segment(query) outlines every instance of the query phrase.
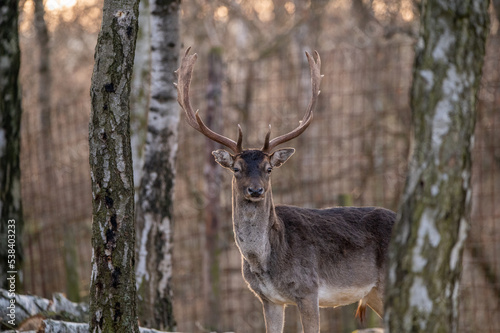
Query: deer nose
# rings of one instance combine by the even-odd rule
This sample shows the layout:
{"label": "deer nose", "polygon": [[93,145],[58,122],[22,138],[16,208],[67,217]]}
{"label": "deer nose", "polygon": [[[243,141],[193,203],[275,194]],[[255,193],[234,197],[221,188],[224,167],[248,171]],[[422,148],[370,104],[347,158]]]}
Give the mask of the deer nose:
{"label": "deer nose", "polygon": [[265,190],[261,187],[257,188],[253,188],[249,187],[247,190],[248,194],[253,197],[258,197],[262,195],[264,191]]}

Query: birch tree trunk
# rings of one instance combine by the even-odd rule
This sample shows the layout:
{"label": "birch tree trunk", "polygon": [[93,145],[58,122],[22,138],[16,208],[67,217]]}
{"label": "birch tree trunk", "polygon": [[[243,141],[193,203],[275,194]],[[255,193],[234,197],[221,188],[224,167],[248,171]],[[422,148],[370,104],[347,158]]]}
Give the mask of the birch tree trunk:
{"label": "birch tree trunk", "polygon": [[180,0],[159,1],[150,0],[151,18],[151,94],[142,178],[139,193],[136,219],[138,236],[136,250],[137,257],[136,278],[139,301],[139,317],[142,325],[163,330],[174,330],[176,325],[173,313],[171,280],[172,276],[173,193],[175,179],[175,163],[178,141],[178,125],[180,117],[176,90],[173,84],[176,80],[174,73],[178,66],[179,48],[179,16]]}
{"label": "birch tree trunk", "polygon": [[389,332],[457,332],[459,280],[464,242],[467,236],[471,196],[471,156],[476,108],[476,95],[479,87],[489,21],[487,0],[473,1],[430,0],[422,2],[420,34],[416,49],[416,57],[411,95],[415,141],[414,151],[400,211],[393,233],[393,239],[390,247],[385,320]]}
{"label": "birch tree trunk", "polygon": [[[18,26],[18,0],[7,0],[0,3],[0,53],[0,179],[1,183],[0,206],[0,288],[11,289],[7,279],[9,271],[20,271],[22,262],[22,245],[21,241],[23,225],[20,185],[20,164],[19,160],[20,148],[21,98],[18,79],[20,64],[20,56]],[[22,287],[17,283],[17,288]]]}
{"label": "birch tree trunk", "polygon": [[131,106],[131,142],[133,158],[134,180],[134,186],[137,191],[136,196],[139,189],[141,179],[143,163],[143,149],[146,141],[147,117],[149,107],[150,89],[151,55],[151,42],[149,0],[141,0],[139,6],[139,27],[136,45],[133,74],[131,86],[131,96],[130,100]]}
{"label": "birch tree trunk", "polygon": [[89,127],[89,136],[93,207],[92,242],[93,251],[90,296],[90,332],[139,332],[136,310],[136,296],[134,268],[134,248],[135,240],[134,217],[134,192],[132,162],[130,139],[130,120],[129,99],[138,21],[138,0],[104,0],[102,24],[98,39],[95,54],[95,62],[91,87],[91,105],[92,109]]}

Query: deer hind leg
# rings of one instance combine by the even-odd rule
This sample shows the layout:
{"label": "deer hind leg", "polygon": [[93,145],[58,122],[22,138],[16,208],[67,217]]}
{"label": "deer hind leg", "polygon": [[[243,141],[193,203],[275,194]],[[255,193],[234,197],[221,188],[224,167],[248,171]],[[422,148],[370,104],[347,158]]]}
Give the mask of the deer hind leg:
{"label": "deer hind leg", "polygon": [[366,306],[369,306],[378,316],[382,318],[384,309],[383,302],[383,293],[380,292],[378,288],[374,287],[366,296],[362,298],[359,302],[358,308],[356,312],[356,318],[357,316],[362,323],[366,316]]}

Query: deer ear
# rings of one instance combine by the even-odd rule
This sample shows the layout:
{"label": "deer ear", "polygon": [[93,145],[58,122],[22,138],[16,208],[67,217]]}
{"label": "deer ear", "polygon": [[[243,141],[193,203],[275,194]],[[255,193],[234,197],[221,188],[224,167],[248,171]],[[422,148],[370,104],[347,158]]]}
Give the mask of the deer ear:
{"label": "deer ear", "polygon": [[279,167],[283,164],[294,154],[295,150],[296,149],[290,148],[285,148],[276,151],[271,155],[270,162],[273,168],[274,167]]}
{"label": "deer ear", "polygon": [[223,149],[218,149],[218,150],[211,152],[214,157],[216,162],[222,166],[223,167],[231,169],[233,166],[234,162],[234,158],[230,153]]}

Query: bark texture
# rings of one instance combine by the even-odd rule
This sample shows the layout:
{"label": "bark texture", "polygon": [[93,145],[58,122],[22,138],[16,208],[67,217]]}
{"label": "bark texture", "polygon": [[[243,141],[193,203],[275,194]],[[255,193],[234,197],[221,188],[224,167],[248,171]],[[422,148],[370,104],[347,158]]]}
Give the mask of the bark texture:
{"label": "bark texture", "polygon": [[91,87],[91,105],[92,109],[89,130],[90,162],[91,169],[93,210],[92,239],[93,252],[90,297],[90,332],[139,332],[136,311],[136,296],[134,268],[134,250],[135,240],[134,217],[134,193],[131,148],[130,143],[130,121],[129,98],[138,22],[138,0],[104,0],[102,24],[96,47],[94,68]]}
{"label": "bark texture", "polygon": [[[20,164],[19,160],[20,146],[21,104],[21,99],[18,78],[20,63],[20,56],[18,26],[18,0],[7,0],[0,3],[0,53],[0,178],[1,183],[0,206],[1,217],[0,222],[0,288],[8,288],[7,271],[20,271],[22,262],[22,245],[21,241],[23,225],[20,185]],[[15,243],[13,247],[7,246],[13,244],[8,241],[14,239]],[[18,293],[21,286],[17,283]],[[14,224],[7,222],[14,219]]]}
{"label": "bark texture", "polygon": [[488,0],[474,1],[429,0],[422,2],[420,35],[417,43],[411,101],[415,141],[414,150],[399,216],[393,232],[386,295],[386,326],[390,332],[457,332],[459,278],[464,242],[467,236],[471,194],[471,150],[473,145],[476,107],[476,96],[479,86],[488,29]]}
{"label": "bark texture", "polygon": [[141,179],[143,163],[143,149],[146,141],[147,117],[149,107],[150,89],[151,55],[151,42],[149,0],[142,0],[139,5],[139,27],[136,45],[130,102],[131,104],[131,142],[133,158],[134,178],[135,189],[138,191]]}
{"label": "bark texture", "polygon": [[179,46],[179,16],[180,0],[164,1],[150,0],[151,20],[151,93],[142,177],[139,193],[136,218],[138,239],[136,247],[137,259],[136,276],[139,304],[139,317],[142,325],[163,330],[174,330],[176,325],[173,312],[171,279],[172,272],[173,196],[175,180],[175,164],[178,142],[178,125],[180,117],[176,90],[173,84],[176,80],[174,72],[178,68]]}

